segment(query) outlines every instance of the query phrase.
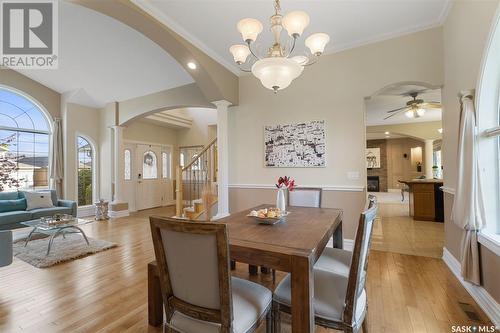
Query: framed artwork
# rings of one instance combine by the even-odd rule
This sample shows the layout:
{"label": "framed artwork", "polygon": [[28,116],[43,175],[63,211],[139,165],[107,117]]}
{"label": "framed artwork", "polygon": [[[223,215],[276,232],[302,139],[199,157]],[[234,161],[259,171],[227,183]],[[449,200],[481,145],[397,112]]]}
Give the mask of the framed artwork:
{"label": "framed artwork", "polygon": [[377,168],[381,168],[380,149],[381,148],[366,148],[366,167],[369,169]]}
{"label": "framed artwork", "polygon": [[310,121],[301,123],[267,126],[265,126],[264,134],[265,150],[265,167],[325,167],[325,121]]}

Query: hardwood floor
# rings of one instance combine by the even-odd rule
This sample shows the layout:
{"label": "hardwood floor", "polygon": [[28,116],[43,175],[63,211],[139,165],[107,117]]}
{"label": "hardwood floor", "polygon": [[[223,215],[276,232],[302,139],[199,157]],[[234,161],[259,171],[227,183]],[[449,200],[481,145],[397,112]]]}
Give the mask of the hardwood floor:
{"label": "hardwood floor", "polygon": [[[118,247],[104,252],[45,269],[38,269],[15,258],[11,266],[0,268],[0,332],[34,332],[38,333],[67,332],[161,332],[161,329],[149,327],[147,323],[147,265],[154,257],[148,219],[149,215],[173,215],[173,208],[164,208],[137,213],[130,217],[101,222],[96,222],[83,226],[89,236],[118,243]],[[471,304],[483,323],[488,322],[484,314],[440,259],[376,251],[371,251],[367,286],[369,303],[368,325],[370,332],[451,332],[451,325],[479,324],[470,320],[461,309],[458,302]],[[271,274],[259,275],[250,279],[273,288]],[[235,275],[248,278],[247,265],[238,264]],[[329,333],[335,331],[318,328],[316,332]],[[278,272],[278,281],[285,274]],[[283,325],[283,332],[287,332],[287,326]],[[258,333],[266,332],[262,326]]]}

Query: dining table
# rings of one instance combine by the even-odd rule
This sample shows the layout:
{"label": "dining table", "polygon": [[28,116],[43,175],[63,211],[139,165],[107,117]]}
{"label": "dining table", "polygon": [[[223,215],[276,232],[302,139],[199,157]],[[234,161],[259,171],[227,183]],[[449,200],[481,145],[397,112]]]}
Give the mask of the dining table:
{"label": "dining table", "polygon": [[[274,225],[261,224],[258,219],[248,216],[250,211],[270,207],[264,204],[228,216],[217,220],[216,223],[226,223],[228,232],[229,246],[231,260],[252,265],[262,266],[291,274],[292,326],[292,333],[309,333],[314,332],[314,312],[313,305],[314,287],[313,266],[333,236],[333,247],[342,248],[342,210],[333,208],[287,207],[288,214],[284,220]],[[149,324],[153,326],[160,326],[163,322],[163,303],[156,262],[150,262],[148,266],[148,314]]]}

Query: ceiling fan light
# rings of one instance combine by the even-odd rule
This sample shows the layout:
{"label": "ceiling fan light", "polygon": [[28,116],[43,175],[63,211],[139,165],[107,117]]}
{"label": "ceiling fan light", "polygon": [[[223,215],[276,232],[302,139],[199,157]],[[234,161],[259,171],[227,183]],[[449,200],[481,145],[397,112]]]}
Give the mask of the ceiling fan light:
{"label": "ceiling fan light", "polygon": [[321,55],[324,51],[326,44],[330,41],[330,37],[325,33],[317,33],[310,35],[305,41],[305,45],[310,49],[311,53],[317,56]]}
{"label": "ceiling fan light", "polygon": [[305,28],[309,25],[310,19],[307,13],[300,11],[292,11],[284,16],[282,20],[282,25],[287,31],[290,36],[296,38],[302,35]]}
{"label": "ceiling fan light", "polygon": [[262,32],[263,28],[261,22],[255,19],[251,18],[246,18],[241,20],[240,20],[237,25],[237,29],[241,34],[244,41],[248,43],[250,41],[255,41],[260,33]]}
{"label": "ceiling fan light", "polygon": [[247,59],[251,52],[250,51],[249,47],[246,45],[240,44],[235,45],[231,46],[229,50],[233,56],[235,62],[239,65],[245,63]]}
{"label": "ceiling fan light", "polygon": [[263,86],[276,92],[289,86],[293,80],[299,76],[302,73],[303,67],[293,60],[283,57],[270,57],[256,61],[252,67],[252,72],[261,82]]}
{"label": "ceiling fan light", "polygon": [[413,110],[409,110],[405,112],[405,116],[408,118],[414,118],[414,112]]}
{"label": "ceiling fan light", "polygon": [[416,110],[416,115],[417,113],[418,117],[421,117],[425,115],[426,110],[424,109],[419,108],[419,109]]}

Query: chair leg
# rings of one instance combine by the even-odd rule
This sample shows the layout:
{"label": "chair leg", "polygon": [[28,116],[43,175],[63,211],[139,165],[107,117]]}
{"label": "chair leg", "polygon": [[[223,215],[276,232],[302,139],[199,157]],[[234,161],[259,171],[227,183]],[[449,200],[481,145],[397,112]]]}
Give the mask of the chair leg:
{"label": "chair leg", "polygon": [[252,275],[257,275],[258,273],[258,266],[253,265],[249,265],[249,274]]}
{"label": "chair leg", "polygon": [[272,271],[272,279],[274,286],[276,283],[276,271],[274,268]]}
{"label": "chair leg", "polygon": [[230,262],[230,266],[231,270],[235,270],[236,268],[236,262],[235,260],[231,260]]}
{"label": "chair leg", "polygon": [[281,321],[280,308],[278,303],[273,301],[272,303],[272,307],[273,315],[272,314],[273,322],[273,333],[281,333]]}
{"label": "chair leg", "polygon": [[273,308],[269,309],[266,315],[266,333],[273,333],[273,313],[272,309]]}

